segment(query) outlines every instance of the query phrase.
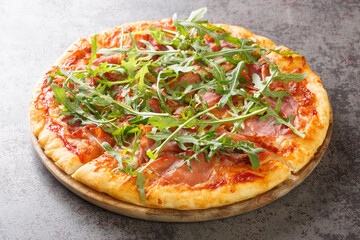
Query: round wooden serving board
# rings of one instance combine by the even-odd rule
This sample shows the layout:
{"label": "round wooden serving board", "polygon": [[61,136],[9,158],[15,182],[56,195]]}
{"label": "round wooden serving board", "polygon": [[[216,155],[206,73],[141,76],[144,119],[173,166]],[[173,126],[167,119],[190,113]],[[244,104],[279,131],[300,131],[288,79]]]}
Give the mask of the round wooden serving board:
{"label": "round wooden serving board", "polygon": [[225,218],[245,213],[264,206],[280,198],[289,192],[301,183],[313,170],[319,163],[327,148],[331,137],[333,123],[332,112],[331,115],[330,123],[325,140],[309,163],[297,173],[293,173],[290,178],[268,191],[253,198],[228,205],[214,208],[199,210],[181,210],[167,209],[149,208],[135,205],[118,200],[106,194],[98,192],[77,181],[58,167],[52,160],[47,157],[38,143],[37,139],[30,129],[31,139],[35,149],[43,163],[53,176],[71,191],[83,199],[100,207],[116,213],[130,217],[146,220],[166,222],[192,222],[213,220]]}

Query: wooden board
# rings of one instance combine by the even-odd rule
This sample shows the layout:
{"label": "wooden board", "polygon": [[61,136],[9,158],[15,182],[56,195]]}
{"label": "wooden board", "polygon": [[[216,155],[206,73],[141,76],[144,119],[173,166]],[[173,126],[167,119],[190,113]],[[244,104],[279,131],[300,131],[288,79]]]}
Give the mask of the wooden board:
{"label": "wooden board", "polygon": [[149,208],[135,205],[118,200],[106,194],[98,192],[77,181],[60,169],[52,160],[47,157],[38,143],[37,139],[30,129],[31,138],[35,149],[43,163],[53,176],[71,191],[80,197],[100,207],[116,213],[130,217],[146,220],[168,222],[192,222],[213,220],[225,218],[245,213],[264,206],[280,198],[289,192],[301,183],[313,170],[319,163],[327,148],[331,137],[333,122],[332,111],[331,116],[330,123],[326,137],[324,141],[310,162],[296,174],[292,173],[291,177],[271,190],[257,196],[257,197],[220,207],[201,210],[183,210],[165,209]]}

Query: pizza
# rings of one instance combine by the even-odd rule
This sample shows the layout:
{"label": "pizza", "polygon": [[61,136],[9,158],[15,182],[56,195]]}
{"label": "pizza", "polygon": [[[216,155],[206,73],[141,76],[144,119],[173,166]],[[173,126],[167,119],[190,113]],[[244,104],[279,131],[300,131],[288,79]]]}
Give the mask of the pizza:
{"label": "pizza", "polygon": [[33,92],[30,104],[30,120],[32,130],[44,152],[68,175],[91,188],[125,202],[153,208],[190,209],[203,209],[221,206],[252,198],[275,187],[303,168],[312,158],[324,141],[330,122],[330,106],[327,94],[318,76],[312,72],[303,55],[282,46],[277,46],[269,39],[256,35],[241,27],[222,24],[211,24],[201,20],[207,9],[202,7],[183,20],[176,18],[125,24],[91,36],[89,41],[83,38],[73,43],[40,80]]}

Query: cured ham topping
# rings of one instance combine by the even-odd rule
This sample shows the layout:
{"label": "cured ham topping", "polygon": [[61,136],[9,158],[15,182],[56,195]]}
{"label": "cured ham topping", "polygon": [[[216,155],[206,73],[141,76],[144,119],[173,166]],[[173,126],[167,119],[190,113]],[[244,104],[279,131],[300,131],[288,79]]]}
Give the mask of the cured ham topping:
{"label": "cured ham topping", "polygon": [[159,101],[157,99],[153,98],[152,98],[148,100],[150,106],[153,111],[153,112],[157,113],[161,113],[162,111],[159,105]]}
{"label": "cured ham topping", "polygon": [[[189,186],[194,186],[197,184],[202,183],[209,179],[209,177],[213,169],[214,163],[216,161],[207,161],[203,152],[197,156],[198,161],[194,160],[196,159],[191,160],[191,164],[192,170],[184,164],[184,159],[173,154],[166,155],[153,161],[150,166],[156,173],[164,178],[169,181],[178,184],[186,184]],[[193,152],[188,151],[181,154],[185,156],[193,154]]]}
{"label": "cured ham topping", "polygon": [[206,102],[207,103],[209,107],[211,107],[218,103],[222,96],[221,95],[216,93],[212,91],[208,91],[205,93],[200,95],[201,97],[202,102]]}

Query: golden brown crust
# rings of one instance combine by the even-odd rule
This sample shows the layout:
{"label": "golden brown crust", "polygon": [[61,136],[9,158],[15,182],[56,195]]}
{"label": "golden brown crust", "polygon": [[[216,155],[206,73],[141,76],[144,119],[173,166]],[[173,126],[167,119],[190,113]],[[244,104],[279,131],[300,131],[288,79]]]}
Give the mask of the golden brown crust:
{"label": "golden brown crust", "polygon": [[80,182],[100,192],[104,192],[115,198],[128,202],[139,205],[158,208],[189,209],[202,209],[220,206],[251,198],[269,190],[289,178],[290,174],[290,170],[281,162],[274,160],[266,161],[254,172],[260,174],[266,172],[264,177],[255,178],[253,181],[234,182],[230,182],[218,187],[208,188],[196,188],[183,184],[160,184],[160,178],[146,188],[146,200],[142,201],[139,196],[135,182],[135,178],[130,177],[128,174],[121,172],[111,173],[112,169],[108,164],[108,159],[104,156],[102,156],[86,164],[77,170],[72,176]]}
{"label": "golden brown crust", "polygon": [[30,125],[32,130],[36,137],[38,137],[44,127],[45,123],[44,114],[45,116],[45,111],[37,108],[35,104],[35,101],[37,97],[41,92],[40,83],[38,83],[34,89],[33,92],[31,101],[29,106],[30,118]]}
{"label": "golden brown crust", "polygon": [[[148,183],[146,191],[147,196],[146,201],[141,201],[134,178],[122,172],[112,173],[113,168],[107,164],[103,155],[84,164],[79,157],[67,148],[61,138],[51,130],[47,122],[48,117],[46,111],[35,103],[37,96],[42,92],[41,83],[35,88],[30,106],[30,120],[32,129],[46,155],[54,160],[57,165],[77,180],[98,191],[106,193],[118,199],[135,204],[159,208],[194,209],[200,209],[220,206],[250,198],[267,191],[284,181],[291,175],[290,169],[296,173],[307,164],[324,140],[329,123],[330,115],[330,106],[326,92],[322,86],[320,78],[311,71],[304,58],[298,55],[282,56],[276,53],[271,53],[267,56],[275,63],[280,66],[281,71],[287,73],[297,69],[297,73],[304,72],[308,73],[306,88],[312,92],[317,98],[314,104],[317,115],[311,117],[303,116],[308,123],[302,130],[307,133],[306,138],[302,139],[295,134],[277,137],[271,144],[280,150],[265,161],[257,171],[263,172],[263,177],[246,182],[228,183],[213,189],[209,188],[198,189],[182,184],[172,184]],[[157,21],[150,21],[133,23],[110,29],[98,35],[97,43],[99,48],[120,47],[120,37],[116,37],[125,29],[132,31],[142,30],[150,25],[160,25],[172,29],[168,19]],[[65,54],[56,61],[56,66],[67,68],[76,60],[78,65],[86,65],[91,53],[91,45],[86,39],[80,39],[69,47]],[[277,47],[272,41],[264,37],[256,35],[241,27],[219,24],[219,26],[232,33],[237,37],[244,37],[258,42],[260,46],[271,48]],[[53,113],[50,118],[62,124],[57,113]],[[130,40],[125,40],[124,44],[130,44]],[[283,163],[273,159],[281,159]],[[289,50],[282,46],[283,51]]]}

